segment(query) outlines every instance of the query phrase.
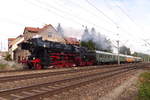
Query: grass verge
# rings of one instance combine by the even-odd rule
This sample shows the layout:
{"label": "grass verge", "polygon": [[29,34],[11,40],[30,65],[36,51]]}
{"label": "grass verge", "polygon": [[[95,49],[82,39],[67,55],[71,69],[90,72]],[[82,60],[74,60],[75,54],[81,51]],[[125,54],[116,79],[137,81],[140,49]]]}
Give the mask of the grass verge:
{"label": "grass verge", "polygon": [[0,70],[5,69],[5,67],[8,65],[6,64],[0,64]]}
{"label": "grass verge", "polygon": [[139,92],[138,96],[138,100],[150,100],[150,72],[145,72],[141,74],[139,78],[139,89],[138,94]]}

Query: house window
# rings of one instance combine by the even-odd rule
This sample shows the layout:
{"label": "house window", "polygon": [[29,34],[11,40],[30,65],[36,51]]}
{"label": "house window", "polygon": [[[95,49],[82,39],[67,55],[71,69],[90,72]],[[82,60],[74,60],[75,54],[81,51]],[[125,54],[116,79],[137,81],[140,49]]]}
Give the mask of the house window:
{"label": "house window", "polygon": [[50,32],[48,32],[48,37],[52,37],[52,33]]}
{"label": "house window", "polygon": [[52,35],[48,35],[48,37],[52,37]]}

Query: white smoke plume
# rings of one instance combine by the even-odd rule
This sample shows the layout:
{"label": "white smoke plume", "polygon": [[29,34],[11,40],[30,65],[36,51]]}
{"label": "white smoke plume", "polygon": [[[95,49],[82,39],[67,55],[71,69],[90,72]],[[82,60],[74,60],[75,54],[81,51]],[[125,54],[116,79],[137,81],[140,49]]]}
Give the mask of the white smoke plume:
{"label": "white smoke plume", "polygon": [[86,27],[82,36],[81,42],[82,41],[86,42],[93,39],[92,34],[90,34],[90,33],[87,27]]}
{"label": "white smoke plume", "polygon": [[96,49],[106,51],[111,51],[112,48],[111,43],[106,37],[107,36],[100,34],[102,33],[97,33],[95,29],[93,27],[89,33],[89,31],[87,27],[86,27],[84,31],[84,35],[83,33],[81,41],[87,42],[87,41],[91,40],[95,43],[96,47]]}
{"label": "white smoke plume", "polygon": [[[86,26],[83,33],[83,30],[75,29],[71,27],[65,27],[65,28],[60,25],[62,24],[58,24],[57,28],[56,26],[57,31],[61,36],[66,37],[72,37],[80,39],[81,36],[81,41],[88,42],[90,40],[92,40],[95,44],[96,49],[99,50],[108,51],[112,51],[112,48],[111,43],[106,37],[106,36],[100,33],[96,32],[95,28],[91,28],[91,30],[89,30]],[[82,33],[82,37],[81,35]]]}
{"label": "white smoke plume", "polygon": [[64,37],[64,32],[63,28],[62,28],[60,23],[58,23],[58,25],[56,29],[59,34],[63,37]]}

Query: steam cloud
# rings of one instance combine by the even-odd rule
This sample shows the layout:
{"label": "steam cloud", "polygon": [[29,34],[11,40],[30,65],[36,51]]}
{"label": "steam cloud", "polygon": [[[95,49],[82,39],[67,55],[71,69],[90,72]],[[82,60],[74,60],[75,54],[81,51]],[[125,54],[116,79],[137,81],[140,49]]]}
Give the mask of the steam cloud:
{"label": "steam cloud", "polygon": [[82,37],[81,41],[88,42],[90,40],[91,40],[95,43],[96,47],[96,49],[106,51],[112,51],[112,48],[111,43],[106,37],[106,36],[96,32],[94,28],[93,27],[89,33],[89,31],[87,27],[86,27],[82,36]]}
{"label": "steam cloud", "polygon": [[[111,43],[106,37],[106,36],[100,33],[97,33],[95,29],[96,28],[92,28],[89,32],[89,30],[86,26],[83,34],[81,37],[81,41],[88,42],[90,40],[92,40],[95,44],[95,46],[97,50],[108,51],[112,51],[112,48]],[[60,23],[59,23],[57,27],[56,28],[57,32],[62,36],[64,37],[67,36],[73,36],[73,34],[75,38],[76,37],[81,34],[83,33],[81,31],[70,28],[69,29],[67,28],[63,29]]]}
{"label": "steam cloud", "polygon": [[56,29],[60,36],[61,35],[63,38],[64,36],[64,32],[63,28],[62,28],[60,23],[59,23]]}

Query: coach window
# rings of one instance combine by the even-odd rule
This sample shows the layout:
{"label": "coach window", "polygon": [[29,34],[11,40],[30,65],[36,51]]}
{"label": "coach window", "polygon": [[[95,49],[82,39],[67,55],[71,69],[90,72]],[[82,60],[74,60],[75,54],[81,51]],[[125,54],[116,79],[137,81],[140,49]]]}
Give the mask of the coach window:
{"label": "coach window", "polygon": [[102,55],[102,58],[104,58],[104,55]]}

